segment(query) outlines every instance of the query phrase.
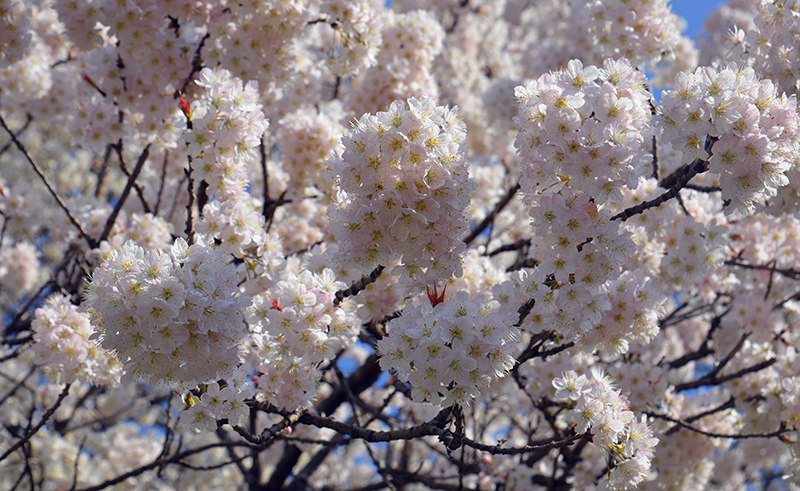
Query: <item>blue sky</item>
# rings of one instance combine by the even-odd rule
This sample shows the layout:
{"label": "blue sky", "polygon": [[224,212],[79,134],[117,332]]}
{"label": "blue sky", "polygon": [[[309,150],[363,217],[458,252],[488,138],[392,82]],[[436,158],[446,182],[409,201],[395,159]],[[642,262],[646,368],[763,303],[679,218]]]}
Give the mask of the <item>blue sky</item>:
{"label": "blue sky", "polygon": [[672,0],[670,3],[672,7],[672,12],[686,19],[688,26],[685,34],[692,39],[696,40],[697,35],[702,29],[703,22],[708,14],[717,6],[726,2],[719,0]]}

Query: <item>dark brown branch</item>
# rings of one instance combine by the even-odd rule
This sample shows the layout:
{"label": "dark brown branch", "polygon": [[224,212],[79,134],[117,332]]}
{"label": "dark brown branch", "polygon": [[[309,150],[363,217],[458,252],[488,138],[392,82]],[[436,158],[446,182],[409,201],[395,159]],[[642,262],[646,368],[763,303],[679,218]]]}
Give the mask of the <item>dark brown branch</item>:
{"label": "dark brown branch", "polygon": [[71,384],[67,384],[62,391],[54,404],[43,414],[39,423],[28,431],[21,439],[17,441],[7,450],[0,457],[0,462],[7,458],[8,456],[28,442],[33,435],[51,418],[68,394]]}
{"label": "dark brown branch", "polygon": [[149,155],[150,143],[143,150],[138,159],[135,167],[129,178],[127,183],[118,201],[108,219],[107,219],[105,227],[97,243],[99,243],[107,239],[122,208],[129,195],[131,190]]}
{"label": "dark brown branch", "polygon": [[539,262],[538,260],[531,258],[527,258],[510,265],[506,270],[506,272],[511,272],[525,268],[532,268],[536,266]]}
{"label": "dark brown branch", "polygon": [[350,296],[353,296],[364,290],[366,286],[376,281],[383,271],[385,269],[383,265],[378,265],[370,274],[353,283],[350,287],[344,290],[337,291],[335,295],[334,304],[338,306],[341,302],[341,301]]}
{"label": "dark brown branch", "polygon": [[148,471],[163,465],[172,463],[180,465],[182,460],[193,455],[217,448],[236,446],[243,447],[249,446],[249,443],[239,442],[218,442],[211,444],[205,445],[194,449],[190,449],[174,455],[168,459],[156,459],[152,462],[141,466],[97,485],[86,488],[82,488],[77,491],[99,491],[107,488]]}
{"label": "dark brown branch", "polygon": [[[737,343],[723,359],[719,361],[713,369],[702,378],[690,383],[680,384],[680,386],[688,385],[687,388],[695,388],[704,385],[714,385],[720,382],[702,383],[704,381],[713,381],[725,366],[732,360],[735,355],[742,347],[746,339],[749,337],[750,333],[746,333],[742,335]],[[692,387],[691,384],[699,383],[701,384]],[[679,390],[676,385],[676,391]],[[707,336],[707,340],[711,337]],[[679,389],[682,390],[687,390],[685,389]]]}
{"label": "dark brown branch", "polygon": [[499,445],[492,446],[479,443],[465,437],[464,444],[474,449],[497,455],[517,455],[529,453],[546,452],[555,448],[561,448],[569,445],[584,438],[584,435],[572,435],[563,439],[539,444],[527,445],[523,447],[517,447],[505,448]]}
{"label": "dark brown branch", "polygon": [[263,185],[263,204],[262,215],[266,218],[269,205],[271,202],[269,195],[269,177],[267,165],[267,155],[263,135],[261,136],[259,148]]}
{"label": "dark brown branch", "polygon": [[757,265],[745,263],[735,258],[724,261],[726,265],[740,267],[748,269],[769,271],[771,273],[777,273],[795,280],[800,280],[800,271],[790,268],[783,268],[781,269],[775,268],[774,260],[765,265]]}
{"label": "dark brown branch", "polygon": [[698,158],[691,164],[680,168],[668,176],[658,184],[667,190],[663,194],[649,201],[644,202],[623,211],[611,218],[611,220],[620,220],[624,221],[651,208],[656,207],[677,196],[678,192],[685,187],[688,182],[697,175],[708,170],[708,161],[703,160]]}
{"label": "dark brown branch", "polygon": [[531,245],[531,239],[521,239],[513,243],[508,244],[498,247],[487,254],[490,257],[492,257],[503,252],[518,251],[526,247]]}
{"label": "dark brown branch", "polygon": [[735,399],[732,395],[728,401],[714,408],[705,411],[696,415],[686,418],[685,422],[690,424],[698,420],[710,415],[715,414],[726,409],[730,409],[735,407]]}
{"label": "dark brown branch", "polygon": [[520,188],[520,185],[517,183],[509,189],[503,198],[496,204],[494,208],[475,229],[473,229],[463,241],[465,244],[469,244],[477,238],[487,227],[493,223],[496,217],[508,204]]}
{"label": "dark brown branch", "polygon": [[793,429],[790,429],[783,426],[779,429],[773,432],[767,433],[735,434],[724,434],[708,432],[694,427],[686,422],[662,414],[650,412],[644,412],[647,416],[660,419],[674,423],[680,427],[684,428],[702,435],[714,438],[739,439],[767,438],[778,437],[784,434],[794,431]]}
{"label": "dark brown branch", "polygon": [[30,155],[23,144],[19,141],[17,137],[10,129],[7,125],[4,119],[0,115],[0,124],[9,135],[13,142],[24,156],[39,177],[44,183],[47,189],[67,216],[72,225],[76,227],[81,237],[87,241],[91,248],[96,248],[98,243],[86,233],[81,225],[58,195],[39,166]]}
{"label": "dark brown branch", "polygon": [[430,421],[414,427],[387,431],[377,431],[347,424],[332,419],[309,413],[304,413],[299,420],[300,423],[319,427],[331,429],[341,434],[373,443],[415,439],[430,436],[437,436],[442,437],[450,432],[444,428],[450,415],[448,410],[446,417],[442,416],[443,411]]}
{"label": "dark brown branch", "polygon": [[[28,113],[26,116],[26,121],[22,127],[17,131],[15,135],[18,139],[27,129],[32,121],[33,117]],[[0,151],[0,157],[12,146],[13,141],[12,141],[5,144]]]}
{"label": "dark brown branch", "polygon": [[[126,165],[123,155],[123,149],[122,142],[120,140],[112,146],[118,156],[121,169],[126,176],[130,180],[132,176]],[[143,188],[134,180],[133,187],[136,191],[145,213],[151,213],[151,209],[145,198]]]}
{"label": "dark brown branch", "polygon": [[153,213],[157,215],[160,208],[165,182],[167,170],[167,166],[169,161],[169,153],[165,151],[164,155],[164,159],[161,170],[160,177],[159,189],[157,194],[157,198],[155,206]]}
{"label": "dark brown branch", "polygon": [[265,428],[260,435],[254,435],[241,425],[231,426],[235,431],[249,442],[257,446],[262,446],[269,442],[279,433],[288,427],[296,423],[300,418],[302,414],[300,413],[292,413],[277,423],[268,428]]}
{"label": "dark brown branch", "polygon": [[192,176],[191,165],[191,158],[190,156],[189,169],[186,174],[188,181],[188,186],[189,200],[187,206],[187,214],[185,230],[186,238],[189,245],[194,244],[193,229],[193,210],[195,198],[194,186],[195,182]]}
{"label": "dark brown branch", "polygon": [[718,186],[703,186],[692,184],[688,184],[684,186],[686,189],[690,189],[695,191],[707,193],[720,192],[721,188]]}
{"label": "dark brown branch", "polygon": [[181,93],[186,93],[189,85],[190,84],[195,73],[199,72],[202,68],[202,63],[201,52],[206,41],[210,38],[210,34],[206,33],[199,43],[195,51],[192,63],[192,68],[189,74],[186,78],[181,86],[180,90],[176,91],[173,97],[177,100]]}
{"label": "dark brown branch", "polygon": [[[652,154],[653,158],[652,163],[652,173],[653,177],[657,180],[659,179],[659,162],[657,141],[657,137],[653,134],[652,141]],[[652,102],[651,100],[651,107],[654,107]]]}
{"label": "dark brown branch", "polygon": [[[298,423],[312,425],[321,428],[329,428],[341,434],[373,443],[415,439],[430,436],[437,436],[444,445],[448,447],[454,445],[455,435],[445,428],[446,423],[451,413],[444,408],[433,420],[414,427],[395,430],[377,431],[351,425],[309,413],[302,414]],[[486,445],[462,436],[463,444],[474,449],[494,454],[507,455],[513,455],[536,452],[563,447],[583,438],[583,435],[573,435],[561,440],[520,447],[505,448],[499,445]]]}
{"label": "dark brown branch", "polygon": [[265,201],[262,212],[264,216],[266,224],[266,230],[268,233],[273,223],[274,215],[278,208],[284,204],[293,202],[291,200],[285,198],[288,190],[284,190],[276,200]]}
{"label": "dark brown branch", "polygon": [[774,358],[743,369],[735,373],[723,376],[718,376],[710,377],[706,376],[694,381],[676,385],[674,390],[678,392],[704,386],[716,385],[739,378],[747,374],[757,372],[766,368],[776,363],[777,358]]}

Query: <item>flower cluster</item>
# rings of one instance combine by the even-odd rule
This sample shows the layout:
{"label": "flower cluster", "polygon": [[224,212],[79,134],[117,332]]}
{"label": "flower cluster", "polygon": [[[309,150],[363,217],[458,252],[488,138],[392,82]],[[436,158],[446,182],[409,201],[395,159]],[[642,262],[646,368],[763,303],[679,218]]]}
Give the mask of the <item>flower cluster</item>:
{"label": "flower cluster", "polygon": [[701,281],[724,263],[727,239],[724,226],[713,221],[707,225],[697,222],[692,216],[683,216],[671,224],[666,226],[667,234],[663,239],[667,246],[664,257],[661,262],[663,269],[678,282],[682,281],[689,284]]}
{"label": "flower cluster", "polygon": [[519,132],[515,144],[523,160],[522,190],[530,195],[554,185],[568,178],[568,186],[576,192],[582,191],[593,198],[598,205],[609,200],[622,198],[619,190],[622,186],[635,187],[639,176],[647,169],[651,158],[646,154],[645,138],[648,134],[650,118],[649,93],[646,87],[646,76],[632,67],[627,60],[606,59],[602,68],[591,66],[584,67],[579,60],[571,60],[564,71],[546,74],[515,89],[519,110],[518,120]]}
{"label": "flower cluster", "polygon": [[0,286],[0,294],[10,294],[14,297],[22,293],[28,292],[34,288],[41,277],[40,262],[36,248],[31,242],[20,241],[13,245],[0,247]]}
{"label": "flower cluster", "polygon": [[191,168],[194,178],[207,181],[210,193],[216,195],[217,200],[224,201],[243,191],[248,181],[246,164],[256,158],[256,150],[260,143],[260,139],[268,126],[259,101],[258,84],[252,80],[244,85],[240,79],[234,77],[226,70],[204,68],[195,83],[206,89],[199,98],[193,101],[186,116],[192,125],[185,133],[184,137],[188,144],[188,151],[192,159]]}
{"label": "flower cluster", "polygon": [[[604,285],[602,290],[607,296],[603,299],[608,307],[595,323],[594,328],[582,334],[579,339],[583,345],[591,350],[598,349],[604,354],[613,357],[627,353],[632,342],[647,345],[659,332],[658,315],[663,312],[663,293],[658,290],[659,283],[643,273],[641,269],[633,271],[625,271],[617,278]],[[571,286],[565,286],[568,290]]]}
{"label": "flower cluster", "polygon": [[438,97],[437,85],[430,69],[433,60],[441,51],[445,34],[444,29],[428,11],[419,10],[401,14],[396,14],[390,11],[385,14],[385,26],[381,33],[383,40],[377,59],[377,64],[369,69],[357,80],[353,81],[354,89],[348,94],[346,105],[355,113],[383,110],[394,100],[425,96]]}
{"label": "flower cluster", "polygon": [[638,422],[633,412],[629,410],[628,400],[613,386],[611,379],[597,369],[593,369],[591,378],[569,371],[552,381],[556,391],[556,398],[568,401],[572,408],[566,415],[566,420],[573,425],[577,434],[591,433],[593,444],[600,446],[606,450],[613,461],[613,466],[599,488],[605,490],[625,490],[636,486],[646,477],[658,439],[654,438],[645,416]]}
{"label": "flower cluster", "polygon": [[307,194],[306,190],[313,186],[319,191],[331,193],[332,185],[324,180],[324,174],[327,169],[326,161],[339,146],[340,137],[344,133],[344,129],[337,121],[341,115],[333,112],[322,113],[310,107],[306,107],[289,114],[279,121],[276,132],[276,142],[281,152],[281,163],[290,176],[288,198],[303,197]]}
{"label": "flower cluster", "polygon": [[238,287],[236,269],[225,254],[199,241],[190,246],[180,237],[171,248],[171,256],[158,250],[145,251],[130,240],[120,248],[110,251],[107,260],[95,270],[86,291],[84,304],[89,308],[93,323],[101,334],[101,343],[104,348],[115,351],[124,365],[128,376],[145,378],[155,383],[182,383],[188,385],[215,379],[233,369],[238,363],[237,345],[246,333]]}
{"label": "flower cluster", "polygon": [[445,406],[456,404],[467,406],[487,388],[493,380],[503,378],[513,366],[518,331],[514,324],[519,318],[516,312],[500,308],[500,303],[481,296],[471,299],[466,291],[459,291],[452,300],[444,302],[440,298],[430,294],[430,303],[423,301],[419,304],[407,306],[400,317],[392,320],[387,326],[388,334],[378,344],[378,350],[381,355],[380,364],[384,370],[394,370],[399,378],[410,383],[414,400]]}
{"label": "flower cluster", "polygon": [[342,138],[344,150],[328,162],[331,169],[327,176],[338,181],[342,191],[338,203],[329,209],[332,231],[341,244],[343,269],[366,273],[379,264],[383,265],[402,257],[403,265],[393,268],[392,273],[421,286],[461,272],[459,254],[465,249],[461,239],[467,225],[464,214],[475,184],[469,178],[464,152],[466,133],[457,108],[438,106],[429,96],[420,99],[410,98],[407,103],[395,101],[387,112],[363,115],[352,130]]}
{"label": "flower cluster", "polygon": [[778,2],[754,0],[744,4],[734,5],[717,14],[719,18],[727,13],[729,23],[717,31],[727,34],[717,41],[716,51],[724,61],[735,61],[743,59],[763,76],[771,80],[783,91],[796,94],[800,88],[800,56],[798,56],[797,47],[800,36],[797,29],[800,24],[799,3],[795,0]]}
{"label": "flower cluster", "polygon": [[94,332],[89,317],[79,311],[77,306],[71,304],[68,298],[62,295],[50,297],[43,307],[37,309],[31,325],[34,343],[32,348],[37,357],[35,362],[42,366],[47,380],[53,383],[71,383],[77,380],[98,385],[111,385],[119,383],[122,368],[115,356],[101,347],[90,337]]}
{"label": "flower cluster", "polygon": [[52,1],[62,23],[61,34],[75,44],[75,53],[70,52],[70,59],[75,59],[80,67],[72,76],[80,77],[76,95],[71,102],[79,107],[69,125],[71,138],[85,147],[101,152],[107,143],[122,138],[128,141],[140,134],[145,141],[158,140],[167,147],[175,147],[180,139],[180,132],[174,128],[179,116],[173,103],[173,95],[182,85],[187,73],[192,73],[192,53],[204,33],[191,23],[177,21],[174,8],[167,3],[144,0],[132,0],[122,3],[106,0]]}
{"label": "flower cluster", "polygon": [[670,11],[668,0],[588,0],[584,2],[575,2],[574,8],[582,3],[580,11],[587,18],[586,22],[591,39],[602,56],[625,56],[638,65],[645,64],[653,68],[659,63],[675,60],[676,53],[684,55],[685,45],[688,40],[681,35],[682,19]]}
{"label": "flower cluster", "polygon": [[382,25],[381,16],[371,3],[366,1],[338,0],[323,2],[320,8],[320,14],[324,15],[330,24],[329,29],[333,29],[333,40],[328,49],[329,55],[327,60],[336,76],[347,77],[355,76],[365,69],[377,63],[377,56],[381,42],[381,32]]}
{"label": "flower cluster", "polygon": [[679,73],[675,78],[673,89],[665,91],[660,109],[660,124],[663,129],[663,138],[683,153],[684,160],[708,159],[708,170],[719,175],[723,199],[732,201],[727,211],[737,210],[745,214],[751,214],[757,205],[766,199],[775,196],[779,187],[787,185],[789,181],[785,174],[794,164],[800,128],[796,99],[785,95],[779,96],[772,81],[759,79],[753,69],[731,65],[717,68],[701,67],[691,73]]}
{"label": "flower cluster", "polygon": [[184,399],[188,407],[180,414],[179,425],[188,427],[196,431],[198,430],[215,431],[218,427],[217,421],[226,420],[231,425],[237,425],[249,415],[249,408],[245,401],[254,395],[254,388],[250,381],[250,376],[243,367],[239,367],[223,381],[213,381],[201,387],[202,391],[199,397],[190,392],[184,395]]}
{"label": "flower cluster", "polygon": [[10,64],[17,61],[22,58],[31,41],[32,37],[30,27],[30,13],[27,11],[26,4],[20,0],[2,0],[0,3],[0,34],[0,46],[4,47],[0,55],[0,68],[4,68]]}
{"label": "flower cluster", "polygon": [[279,91],[293,82],[292,78],[302,58],[295,47],[303,36],[305,24],[315,19],[311,15],[317,11],[318,2],[305,0],[269,0],[264,2],[226,3],[203,1],[197,2],[191,9],[190,21],[207,27],[207,32],[212,35],[202,55],[206,66],[229,66],[239,78],[258,81],[261,88],[265,102],[276,96]]}
{"label": "flower cluster", "polygon": [[198,100],[193,101],[190,108],[183,106],[186,117],[191,124],[183,136],[188,143],[192,175],[196,179],[205,181],[208,185],[208,193],[214,195],[215,200],[207,204],[197,230],[212,237],[222,239],[226,251],[240,257],[244,249],[261,240],[263,219],[251,197],[245,190],[249,182],[249,171],[247,164],[256,158],[256,150],[268,125],[261,108],[257,83],[250,81],[245,85],[224,69],[213,70],[206,68],[200,74],[197,84],[206,89]]}
{"label": "flower cluster", "polygon": [[321,377],[318,367],[320,362],[333,359],[338,352],[355,341],[360,323],[353,314],[334,304],[335,292],[344,288],[345,284],[336,280],[331,269],[324,269],[320,275],[306,269],[298,274],[288,269],[274,275],[278,281],[263,294],[255,295],[245,317],[251,329],[257,357],[256,368],[261,374],[258,379],[258,388],[268,401],[277,406],[292,410],[302,406],[316,395],[317,384]]}

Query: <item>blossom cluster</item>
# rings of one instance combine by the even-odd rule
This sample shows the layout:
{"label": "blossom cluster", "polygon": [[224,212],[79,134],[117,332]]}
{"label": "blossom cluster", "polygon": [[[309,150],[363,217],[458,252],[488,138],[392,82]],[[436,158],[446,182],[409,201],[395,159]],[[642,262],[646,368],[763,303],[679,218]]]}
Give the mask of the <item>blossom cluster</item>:
{"label": "blossom cluster", "polygon": [[[617,354],[627,351],[630,339],[645,341],[655,336],[655,303],[646,300],[637,308],[633,297],[625,301],[616,301],[618,287],[637,277],[636,284],[648,282],[636,272],[626,281],[620,274],[636,247],[629,229],[612,218],[612,208],[623,196],[623,188],[634,189],[649,167],[651,156],[646,153],[645,139],[649,136],[650,109],[644,74],[635,70],[626,60],[607,59],[602,68],[586,66],[577,60],[570,61],[565,70],[545,75],[516,88],[519,131],[515,144],[522,159],[520,186],[528,203],[534,232],[540,239],[533,243],[530,254],[540,262],[533,274],[519,280],[536,300],[529,322],[580,342],[590,350],[599,348]],[[612,320],[629,316],[641,319],[636,325]],[[634,287],[630,293],[638,296],[645,291]],[[625,314],[611,309],[625,304]]]}
{"label": "blossom cluster", "polygon": [[568,401],[571,408],[566,415],[566,420],[573,425],[577,434],[591,433],[593,444],[604,448],[613,461],[613,466],[601,483],[599,489],[608,490],[625,490],[637,486],[647,475],[658,439],[654,438],[645,416],[638,422],[633,412],[629,410],[629,404],[627,400],[613,384],[610,378],[595,368],[590,377],[570,371],[553,380],[557,399]]}
{"label": "blossom cluster", "polygon": [[795,96],[778,95],[776,86],[769,79],[760,79],[752,68],[730,65],[721,67],[701,67],[690,73],[681,72],[676,77],[672,89],[664,92],[660,111],[660,125],[663,130],[662,138],[683,153],[684,160],[707,159],[709,171],[719,175],[723,199],[732,202],[726,212],[737,210],[744,214],[751,214],[758,204],[776,195],[778,188],[787,185],[789,181],[785,174],[795,163],[795,157],[800,140],[800,123]]}
{"label": "blossom cluster", "polygon": [[337,180],[342,192],[337,203],[328,210],[334,236],[341,245],[341,260],[343,268],[365,274],[379,264],[385,265],[401,257],[403,265],[393,268],[392,273],[411,283],[421,286],[461,272],[459,256],[465,247],[461,240],[467,225],[465,214],[474,185],[469,178],[464,152],[466,129],[459,117],[458,108],[439,106],[428,96],[419,99],[411,98],[406,102],[394,101],[387,112],[363,115],[342,139],[344,149],[330,160],[328,178]]}
{"label": "blossom cluster", "polygon": [[4,47],[0,55],[0,68],[4,68],[10,64],[17,61],[22,58],[30,42],[32,37],[30,29],[30,15],[23,0],[2,0],[0,3],[0,34],[0,45]]}
{"label": "blossom cluster", "polygon": [[22,292],[29,292],[34,288],[41,277],[40,272],[41,263],[36,248],[31,242],[20,241],[13,245],[0,246],[0,288],[0,294],[10,294],[14,296]]}
{"label": "blossom cluster", "polygon": [[174,127],[179,120],[172,98],[192,69],[192,53],[204,33],[190,22],[178,23],[170,4],[145,0],[132,0],[121,3],[104,0],[61,1],[50,2],[62,23],[60,31],[81,53],[76,67],[68,68],[70,76],[79,77],[81,83],[76,87],[71,104],[78,107],[69,118],[70,138],[83,146],[101,151],[108,142],[120,139],[132,140],[137,135],[146,141],[158,141],[169,147],[175,147],[181,135]]}
{"label": "blossom cluster", "polygon": [[575,192],[582,191],[593,198],[598,205],[621,197],[620,190],[621,186],[635,187],[639,176],[643,175],[650,161],[644,139],[649,135],[650,111],[650,95],[646,87],[646,76],[633,68],[627,60],[606,59],[602,68],[591,65],[586,67],[578,60],[571,60],[563,71],[545,74],[515,89],[519,112],[518,118],[519,132],[515,144],[523,160],[522,190],[530,196],[568,179],[567,185]]}
{"label": "blossom cluster", "polygon": [[514,324],[518,319],[517,312],[501,309],[499,302],[480,295],[471,300],[467,292],[459,291],[450,301],[443,301],[441,297],[430,295],[430,301],[407,306],[400,317],[392,320],[387,326],[388,335],[378,342],[381,367],[385,370],[393,370],[402,381],[410,382],[412,399],[444,406],[455,404],[468,407],[492,382],[505,376],[514,365],[515,342],[519,333]]}
{"label": "blossom cluster", "polygon": [[130,240],[120,248],[111,250],[107,258],[94,272],[85,292],[84,302],[101,337],[101,346],[114,351],[124,365],[127,377],[142,377],[154,383],[182,384],[189,385],[215,379],[233,369],[238,363],[238,344],[247,332],[242,315],[244,298],[240,298],[236,268],[229,261],[229,256],[199,240],[190,246],[180,237],[171,248],[171,256],[158,250],[145,251]]}
{"label": "blossom cluster", "polygon": [[257,382],[258,394],[274,405],[292,411],[305,405],[316,396],[317,386],[321,377],[319,366],[321,362],[334,359],[339,351],[351,345],[356,339],[360,323],[353,313],[334,303],[336,291],[343,289],[345,284],[336,280],[334,272],[326,268],[319,274],[306,269],[298,273],[289,268],[285,268],[272,275],[275,281],[266,292],[254,296],[251,305],[247,308],[245,318],[251,329],[253,364],[259,375]]}
{"label": "blossom cluster", "polygon": [[268,126],[259,101],[258,84],[252,81],[244,84],[224,69],[213,69],[204,68],[195,83],[206,90],[189,107],[183,106],[188,126],[184,134],[190,156],[192,177],[208,184],[208,191],[215,199],[205,205],[197,231],[211,237],[221,239],[226,251],[240,257],[246,248],[261,241],[263,220],[251,196],[245,190],[249,182],[249,171],[248,164],[256,158],[256,151]]}
{"label": "blossom cluster", "polygon": [[77,380],[98,385],[114,385],[119,383],[122,367],[116,357],[101,347],[92,337],[94,330],[88,316],[82,312],[63,295],[55,295],[49,299],[44,306],[36,310],[32,325],[34,343],[32,348],[37,357],[36,362],[41,365],[48,381],[52,383],[72,383]]}
{"label": "blossom cluster", "polygon": [[675,60],[676,54],[684,54],[688,40],[681,35],[682,26],[680,17],[671,12],[668,0],[588,0],[583,3],[581,13],[587,18],[588,30],[591,39],[603,56],[624,56],[632,60],[637,64],[644,64],[654,68],[657,64]]}
{"label": "blossom cluster", "polygon": [[336,112],[321,113],[309,106],[290,113],[279,121],[276,132],[276,143],[281,150],[282,163],[285,171],[290,175],[287,195],[290,199],[320,192],[333,193],[333,186],[323,178],[327,168],[326,161],[339,146],[344,129],[337,121],[340,115]]}
{"label": "blossom cluster", "polygon": [[232,76],[228,70],[204,68],[195,83],[205,89],[198,98],[191,103],[185,114],[191,124],[183,136],[187,142],[193,176],[208,183],[210,194],[214,194],[219,201],[224,201],[243,191],[248,179],[246,164],[256,158],[256,150],[260,143],[260,139],[268,126],[259,101],[258,84],[253,81],[243,84],[241,80]]}
{"label": "blossom cluster", "polygon": [[376,65],[365,71],[362,76],[353,81],[354,89],[349,94],[345,104],[355,113],[376,111],[386,108],[395,100],[426,96],[436,98],[438,94],[437,85],[430,69],[433,60],[441,51],[445,34],[443,28],[429,11],[416,10],[401,14],[387,12],[383,20],[382,39]]}
{"label": "blossom cluster", "polygon": [[723,61],[736,61],[741,60],[775,83],[781,91],[796,94],[800,88],[800,59],[796,47],[800,38],[797,29],[800,24],[799,3],[795,0],[777,2],[757,0],[752,0],[747,4],[734,6],[717,14],[717,22],[728,20],[724,37],[720,35],[715,46],[711,46]]}
{"label": "blossom cluster", "polygon": [[355,76],[365,69],[376,64],[381,42],[382,19],[380,15],[368,1],[337,0],[323,2],[320,8],[320,12],[330,24],[332,31],[333,41],[328,47],[328,62],[333,73],[342,77]]}
{"label": "blossom cluster", "polygon": [[239,367],[221,381],[213,381],[201,386],[202,392],[198,397],[190,391],[183,396],[187,406],[180,414],[179,425],[195,430],[215,431],[218,426],[217,421],[226,421],[231,425],[235,425],[246,419],[250,409],[244,401],[253,397],[255,391],[249,375],[243,367]]}

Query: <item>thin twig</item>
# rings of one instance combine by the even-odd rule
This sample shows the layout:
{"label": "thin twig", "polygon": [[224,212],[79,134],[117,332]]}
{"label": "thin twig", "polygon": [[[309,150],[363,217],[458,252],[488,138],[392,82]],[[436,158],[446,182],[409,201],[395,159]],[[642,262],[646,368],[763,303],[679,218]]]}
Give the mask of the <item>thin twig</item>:
{"label": "thin twig", "polygon": [[[132,176],[128,169],[124,159],[122,142],[121,140],[112,146],[118,156],[120,164],[120,167],[123,172],[128,178],[130,180]],[[145,213],[151,213],[151,209],[145,198],[143,188],[134,180],[133,186],[137,193]]]}
{"label": "thin twig", "polygon": [[17,138],[7,125],[4,119],[0,115],[0,124],[6,131],[10,135],[11,139],[33,168],[36,173],[44,183],[47,189],[65,213],[72,224],[78,231],[81,237],[85,239],[89,244],[91,248],[96,248],[98,243],[86,233],[81,225],[58,195],[39,166],[30,155],[23,144]]}
{"label": "thin twig", "polygon": [[260,435],[254,435],[241,425],[235,425],[231,427],[241,436],[254,445],[258,446],[262,446],[268,443],[276,435],[288,427],[294,425],[301,417],[303,413],[292,413],[285,417],[280,421],[270,427],[263,430]]}
{"label": "thin twig", "polygon": [[186,174],[188,181],[188,185],[189,201],[187,205],[187,214],[185,232],[188,244],[191,245],[194,243],[193,230],[193,210],[195,198],[194,187],[194,180],[192,176],[191,163],[191,156],[190,161],[189,169]]}
{"label": "thin twig", "polygon": [[644,412],[647,416],[660,419],[674,423],[681,427],[703,435],[714,438],[739,439],[767,438],[778,437],[784,434],[794,431],[794,430],[783,426],[779,429],[773,432],[767,433],[735,434],[723,434],[710,432],[699,429],[692,426],[686,422],[662,414],[650,412]]}
{"label": "thin twig", "polygon": [[142,169],[149,155],[150,144],[148,144],[139,156],[137,163],[127,182],[125,187],[119,199],[107,220],[105,227],[97,244],[107,239],[122,208],[129,195],[134,183]]}
{"label": "thin twig", "polygon": [[612,217],[611,220],[626,220],[651,208],[656,207],[669,200],[675,197],[681,189],[683,189],[690,180],[700,173],[707,171],[709,162],[698,158],[691,164],[680,168],[662,181],[659,186],[669,189],[658,197],[627,209]]}
{"label": "thin twig", "polygon": [[12,453],[22,446],[51,418],[68,394],[71,384],[67,384],[62,391],[56,401],[43,415],[39,423],[28,431],[21,439],[16,442],[0,456],[0,462],[7,458]]}
{"label": "thin twig", "polygon": [[508,204],[520,188],[519,182],[508,190],[503,198],[496,204],[494,208],[475,229],[473,229],[463,241],[465,244],[469,244],[473,241],[494,221],[497,216]]}

